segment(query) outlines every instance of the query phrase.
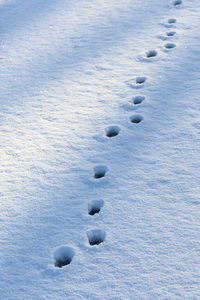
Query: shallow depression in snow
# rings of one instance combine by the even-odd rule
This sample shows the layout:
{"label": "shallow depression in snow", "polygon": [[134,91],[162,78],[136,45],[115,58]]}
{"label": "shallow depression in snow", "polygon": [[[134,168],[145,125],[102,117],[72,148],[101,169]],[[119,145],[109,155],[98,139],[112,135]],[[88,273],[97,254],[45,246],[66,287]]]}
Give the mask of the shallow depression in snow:
{"label": "shallow depression in snow", "polygon": [[140,115],[133,115],[130,117],[130,121],[133,123],[140,123],[143,119],[144,118]]}
{"label": "shallow depression in snow", "polygon": [[157,56],[157,51],[155,50],[150,50],[146,53],[146,57],[149,58]]}
{"label": "shallow depression in snow", "polygon": [[74,252],[73,248],[66,246],[60,246],[62,247],[57,248],[55,252],[54,253],[54,263],[55,267],[62,268],[62,267],[67,265],[70,264],[75,254],[75,250]]}
{"label": "shallow depression in snow", "polygon": [[174,6],[181,5],[182,4],[182,0],[174,0],[173,3]]}
{"label": "shallow depression in snow", "polygon": [[118,126],[110,126],[105,129],[106,135],[106,136],[110,138],[113,137],[117,136],[118,135],[120,131],[120,127]]}
{"label": "shallow depression in snow", "polygon": [[175,24],[177,22],[175,18],[170,18],[169,20],[168,18],[168,23],[171,24]]}
{"label": "shallow depression in snow", "polygon": [[167,43],[164,45],[166,49],[172,49],[176,47],[177,46],[173,43]]}
{"label": "shallow depression in snow", "polygon": [[142,76],[140,76],[136,78],[136,84],[141,84],[145,83],[146,79],[146,77]]}
{"label": "shallow depression in snow", "polygon": [[87,235],[89,243],[91,246],[98,245],[103,242],[104,242],[104,241],[106,237],[106,232],[104,230],[98,229],[93,229],[95,230],[91,230],[87,232]]}
{"label": "shallow depression in snow", "polygon": [[136,105],[141,104],[145,99],[145,97],[143,96],[137,96],[133,97],[133,103]]}
{"label": "shallow depression in snow", "polygon": [[89,215],[93,216],[94,215],[100,212],[101,209],[104,205],[104,201],[102,200],[95,200],[91,201],[88,205],[88,211]]}
{"label": "shallow depression in snow", "polygon": [[167,32],[166,35],[169,36],[173,36],[177,33],[174,31],[169,31],[171,32]]}
{"label": "shallow depression in snow", "polygon": [[95,167],[94,168],[94,177],[95,179],[99,179],[105,176],[108,169],[107,168],[105,165],[99,165]]}

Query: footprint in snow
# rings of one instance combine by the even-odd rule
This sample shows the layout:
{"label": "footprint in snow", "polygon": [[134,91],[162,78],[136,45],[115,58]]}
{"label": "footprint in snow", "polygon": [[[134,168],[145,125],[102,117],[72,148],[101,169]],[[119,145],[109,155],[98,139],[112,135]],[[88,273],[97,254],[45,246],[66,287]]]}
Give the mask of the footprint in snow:
{"label": "footprint in snow", "polygon": [[174,0],[173,3],[174,6],[177,6],[182,4],[182,0]]}
{"label": "footprint in snow", "polygon": [[108,169],[107,168],[105,165],[99,165],[95,167],[94,168],[94,177],[95,179],[99,179],[105,176]]}
{"label": "footprint in snow", "polygon": [[138,77],[136,77],[136,84],[140,85],[145,83],[146,79],[146,77],[140,76]]}
{"label": "footprint in snow", "polygon": [[169,20],[168,18],[168,24],[174,24],[178,21],[174,18],[170,18]]}
{"label": "footprint in snow", "polygon": [[105,131],[106,136],[110,138],[113,137],[114,137],[118,135],[120,131],[120,127],[116,126],[110,126],[106,128]]}
{"label": "footprint in snow", "polygon": [[151,58],[157,56],[157,51],[155,50],[148,50],[150,51],[146,52],[146,56],[147,58]]}
{"label": "footprint in snow", "polygon": [[62,246],[58,248],[57,248],[54,253],[54,266],[60,268],[69,264],[70,264],[75,254],[75,250],[74,252],[73,248],[66,246]]}
{"label": "footprint in snow", "polygon": [[158,54],[159,53],[155,50],[149,50],[144,53],[137,56],[137,60],[141,62],[146,62],[144,63],[149,62],[153,62],[152,58],[156,57]]}
{"label": "footprint in snow", "polygon": [[133,123],[137,123],[136,124],[140,123],[143,119],[144,118],[140,115],[133,115],[130,117],[130,121]]}
{"label": "footprint in snow", "polygon": [[106,236],[106,232],[103,230],[97,229],[93,229],[95,230],[91,230],[87,232],[88,241],[91,246],[98,245],[105,241]]}
{"label": "footprint in snow", "polygon": [[93,216],[94,215],[100,212],[102,207],[104,206],[104,201],[102,200],[94,200],[88,204],[88,211],[89,215]]}
{"label": "footprint in snow", "polygon": [[146,81],[147,81],[147,77],[143,76],[139,76],[134,79],[128,80],[126,83],[132,88],[138,89],[139,88],[143,88]]}
{"label": "footprint in snow", "polygon": [[137,96],[133,97],[133,103],[136,105],[141,104],[145,99],[145,97],[143,96]]}
{"label": "footprint in snow", "polygon": [[163,27],[169,28],[173,28],[177,21],[175,18],[171,18],[167,20],[167,23],[162,24],[165,26]]}
{"label": "footprint in snow", "polygon": [[170,37],[175,35],[176,33],[176,31],[170,31],[165,34]]}
{"label": "footprint in snow", "polygon": [[176,47],[177,46],[173,43],[167,43],[163,46],[167,49],[172,49]]}

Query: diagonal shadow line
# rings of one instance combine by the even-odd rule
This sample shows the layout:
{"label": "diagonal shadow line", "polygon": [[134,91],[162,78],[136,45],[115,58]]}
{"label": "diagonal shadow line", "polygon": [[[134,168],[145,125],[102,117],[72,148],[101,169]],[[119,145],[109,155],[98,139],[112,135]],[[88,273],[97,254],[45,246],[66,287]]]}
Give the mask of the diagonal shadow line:
{"label": "diagonal shadow line", "polygon": [[[43,14],[51,10],[53,11],[58,4],[57,0],[46,1],[36,0],[35,1],[29,0],[25,1],[17,0],[13,0],[13,1],[0,5],[0,16],[1,14],[0,23],[0,36],[2,40],[7,38],[14,37],[21,29],[30,24],[38,19],[42,18]],[[75,2],[69,0],[65,6],[66,7],[70,7]]]}
{"label": "diagonal shadow line", "polygon": [[[24,80],[23,76],[18,83],[18,80],[15,85],[11,82],[10,86],[6,87],[6,95],[8,95],[9,90],[12,94],[12,98],[18,96],[18,93],[22,98],[22,89],[25,85],[27,88],[26,94],[34,92],[42,88],[46,88],[56,81],[60,80],[61,78],[69,73],[71,79],[71,71],[74,68],[81,67],[90,60],[91,63],[93,59],[95,59],[109,52],[121,42],[122,42],[129,37],[132,38],[132,30],[138,30],[141,34],[146,30],[152,16],[150,12],[147,18],[142,18],[142,12],[145,14],[143,7],[139,15],[137,9],[127,11],[121,16],[115,16],[111,18],[109,13],[104,17],[107,21],[106,26],[104,22],[92,25],[86,35],[85,31],[81,32],[81,39],[79,39],[80,35],[79,31],[77,37],[65,35],[56,49],[53,48],[45,58],[45,63],[43,57],[40,57],[40,52],[38,51],[36,58],[31,65],[28,65],[27,72]],[[62,40],[68,39],[69,41],[76,40],[74,46],[67,48],[66,45],[62,46]],[[41,74],[40,82],[36,80]],[[151,12],[155,14],[155,10],[150,9]],[[161,15],[157,17],[160,19]],[[18,75],[21,73],[17,71]]]}

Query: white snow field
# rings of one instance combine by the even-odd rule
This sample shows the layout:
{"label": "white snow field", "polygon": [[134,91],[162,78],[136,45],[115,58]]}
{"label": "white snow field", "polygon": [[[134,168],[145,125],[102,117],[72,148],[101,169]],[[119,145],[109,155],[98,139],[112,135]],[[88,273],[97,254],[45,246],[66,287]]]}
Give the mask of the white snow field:
{"label": "white snow field", "polygon": [[1,203],[0,230],[0,300],[66,300],[192,299],[200,299],[200,137],[200,0],[123,0],[119,1],[91,0],[0,0],[0,93],[1,97],[0,118],[1,147],[0,188]]}

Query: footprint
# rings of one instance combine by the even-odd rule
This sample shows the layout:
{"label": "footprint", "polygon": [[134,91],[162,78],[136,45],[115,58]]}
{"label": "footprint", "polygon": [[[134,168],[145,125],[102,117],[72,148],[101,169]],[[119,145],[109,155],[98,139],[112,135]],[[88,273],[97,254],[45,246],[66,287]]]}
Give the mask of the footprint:
{"label": "footprint", "polygon": [[139,76],[133,79],[131,79],[125,82],[130,86],[130,87],[136,89],[141,88],[145,87],[144,86],[145,81],[146,83],[147,77],[141,76]]}
{"label": "footprint", "polygon": [[174,6],[181,5],[182,4],[182,0],[174,0],[173,3]]}
{"label": "footprint", "polygon": [[166,23],[165,23],[162,25],[166,28],[171,28],[175,27],[175,25],[177,21],[175,18],[171,18],[169,19],[168,19]]}
{"label": "footprint", "polygon": [[113,137],[117,136],[118,135],[120,131],[120,127],[116,126],[110,126],[105,129],[106,135],[106,136],[110,138]]}
{"label": "footprint", "polygon": [[174,24],[178,21],[174,18],[170,18],[169,20],[168,18],[168,23],[170,24]]}
{"label": "footprint", "polygon": [[176,47],[177,46],[173,43],[167,43],[163,46],[167,49],[171,49]]}
{"label": "footprint", "polygon": [[173,36],[177,33],[174,31],[169,31],[171,32],[167,32],[166,35],[169,36]]}
{"label": "footprint", "polygon": [[74,252],[73,248],[66,246],[62,246],[58,248],[57,248],[54,253],[54,263],[55,267],[62,268],[62,267],[67,265],[70,264],[75,254],[75,250]]}
{"label": "footprint", "polygon": [[99,213],[101,209],[104,205],[104,201],[102,200],[94,200],[88,204],[88,211],[89,215],[93,216],[94,215],[97,213]]}
{"label": "footprint", "polygon": [[133,123],[140,123],[143,119],[144,118],[140,115],[134,115],[130,117],[130,121]]}
{"label": "footprint", "polygon": [[148,50],[150,51],[146,52],[146,57],[149,58],[157,56],[157,51],[155,50]]}
{"label": "footprint", "polygon": [[133,103],[136,105],[141,104],[145,99],[145,97],[143,96],[137,96],[133,97]]}
{"label": "footprint", "polygon": [[106,232],[102,230],[98,229],[93,229],[95,230],[91,230],[87,232],[87,235],[89,243],[91,246],[98,245],[103,242],[104,242],[104,241],[106,237]]}
{"label": "footprint", "polygon": [[99,165],[95,167],[94,170],[94,177],[95,179],[99,179],[105,176],[107,171],[107,167],[104,165]]}
{"label": "footprint", "polygon": [[136,84],[141,84],[145,83],[146,79],[146,77],[140,76],[138,77],[136,77]]}

